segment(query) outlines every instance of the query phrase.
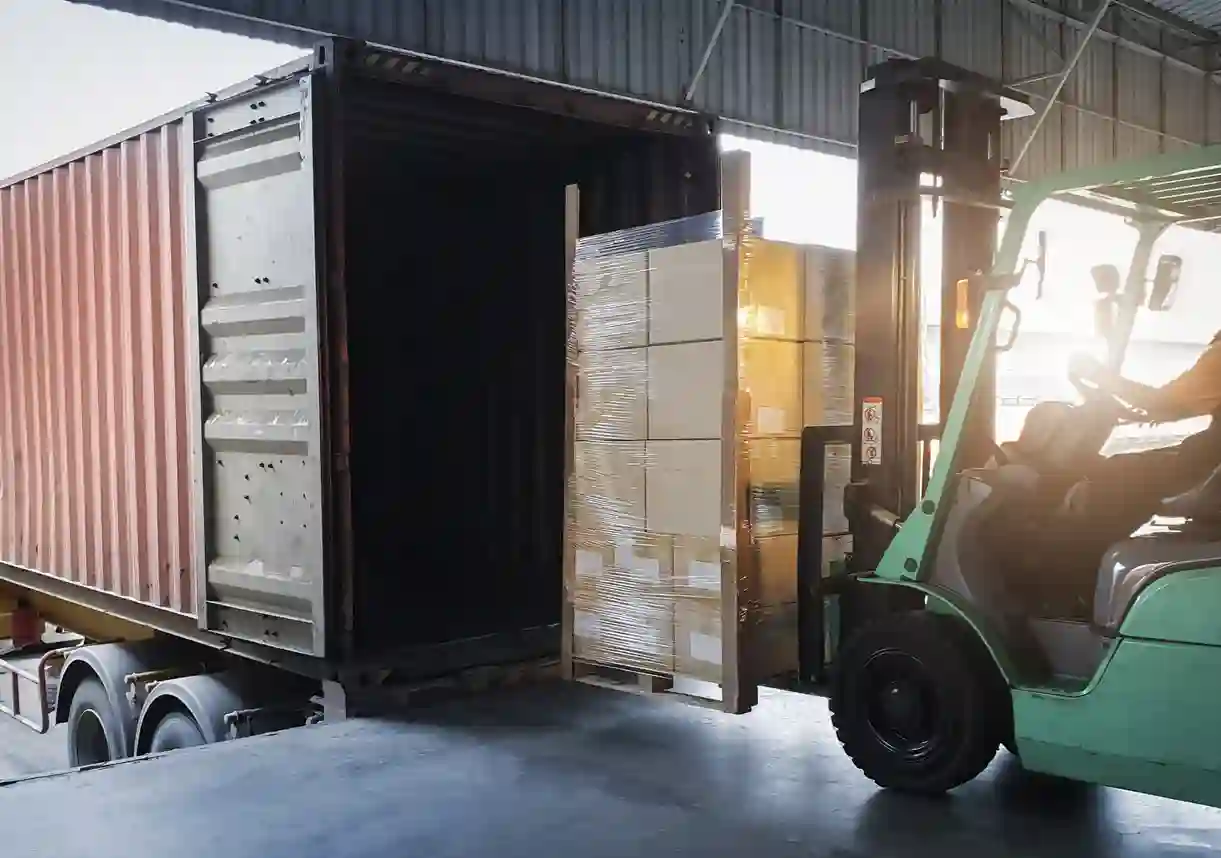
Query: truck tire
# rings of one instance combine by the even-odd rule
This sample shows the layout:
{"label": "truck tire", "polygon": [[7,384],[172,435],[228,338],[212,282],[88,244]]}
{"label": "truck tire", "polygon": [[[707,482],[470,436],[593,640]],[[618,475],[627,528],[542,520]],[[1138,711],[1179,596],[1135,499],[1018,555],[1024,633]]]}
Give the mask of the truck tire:
{"label": "truck tire", "polygon": [[959,621],[924,611],[915,611],[887,616],[861,629],[844,647],[831,698],[832,722],[843,749],[864,774],[883,788],[926,794],[941,794],[976,777],[992,761],[1005,734],[1010,705],[1003,680],[983,647]]}
{"label": "truck tire", "polygon": [[96,677],[90,677],[80,683],[72,697],[67,722],[69,766],[74,767],[94,765],[120,759],[126,755],[122,746],[121,730],[110,700],[101,682]]}
{"label": "truck tire", "polygon": [[149,753],[156,753],[207,744],[207,740],[194,718],[185,712],[175,710],[165,714],[154,729],[149,745]]}

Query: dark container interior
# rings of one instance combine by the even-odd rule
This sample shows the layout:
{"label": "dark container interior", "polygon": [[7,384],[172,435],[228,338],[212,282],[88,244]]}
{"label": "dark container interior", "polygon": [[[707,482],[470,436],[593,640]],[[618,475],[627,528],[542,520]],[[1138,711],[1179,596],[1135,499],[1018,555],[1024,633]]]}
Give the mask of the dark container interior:
{"label": "dark container interior", "polygon": [[[354,643],[361,654],[478,640],[491,645],[544,629],[556,648],[561,605],[564,468],[566,289],[564,230],[565,186],[576,182],[581,190],[581,233],[589,235],[715,210],[720,203],[716,140],[706,127],[678,135],[646,122],[649,107],[523,82],[490,78],[497,100],[354,75],[341,88],[344,143],[345,269],[349,355]],[[645,127],[622,127],[624,117]]]}

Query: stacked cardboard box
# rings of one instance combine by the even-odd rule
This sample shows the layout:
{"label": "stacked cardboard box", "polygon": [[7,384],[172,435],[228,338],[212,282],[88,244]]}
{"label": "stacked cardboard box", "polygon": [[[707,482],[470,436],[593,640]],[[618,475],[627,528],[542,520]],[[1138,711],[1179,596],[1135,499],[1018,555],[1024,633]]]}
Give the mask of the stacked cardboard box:
{"label": "stacked cardboard box", "polygon": [[[720,238],[651,248],[644,230],[635,248],[578,257],[571,305],[575,313],[572,358],[576,368],[575,439],[570,497],[568,594],[572,610],[572,652],[575,659],[634,670],[722,683],[728,654],[721,620],[726,590],[743,586],[734,570],[750,568],[755,576],[754,599],[744,606],[751,629],[745,661],[756,674],[769,675],[796,667],[796,564],[800,437],[803,424],[851,421],[851,261],[826,250],[750,238],[732,257]],[[844,458],[829,476],[826,533],[838,533]],[[739,479],[745,481],[745,509],[736,504]],[[823,553],[830,558],[838,548],[830,543]]]}

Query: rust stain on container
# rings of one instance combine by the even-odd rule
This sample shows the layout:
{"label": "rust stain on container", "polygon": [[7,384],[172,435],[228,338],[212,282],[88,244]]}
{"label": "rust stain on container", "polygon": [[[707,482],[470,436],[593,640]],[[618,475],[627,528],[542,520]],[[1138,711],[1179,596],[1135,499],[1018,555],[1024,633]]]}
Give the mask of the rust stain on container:
{"label": "rust stain on container", "polygon": [[184,439],[189,424],[186,285],[184,275],[183,192],[179,142],[181,123],[171,123],[0,190],[0,470],[0,561],[178,612],[194,613],[194,570],[191,566],[188,450]]}

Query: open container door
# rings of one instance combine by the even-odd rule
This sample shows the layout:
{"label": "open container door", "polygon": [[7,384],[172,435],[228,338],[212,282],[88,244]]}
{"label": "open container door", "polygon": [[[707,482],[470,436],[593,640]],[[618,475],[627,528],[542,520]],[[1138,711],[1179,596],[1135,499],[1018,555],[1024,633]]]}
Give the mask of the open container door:
{"label": "open container door", "polygon": [[200,574],[196,593],[199,627],[224,635],[319,657],[326,655],[324,580],[324,506],[321,347],[315,199],[315,79],[303,72],[191,113],[184,138],[183,169],[187,171],[188,289],[192,294],[186,324],[196,355],[190,393],[199,410],[192,421],[193,549]]}

